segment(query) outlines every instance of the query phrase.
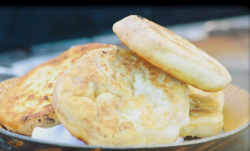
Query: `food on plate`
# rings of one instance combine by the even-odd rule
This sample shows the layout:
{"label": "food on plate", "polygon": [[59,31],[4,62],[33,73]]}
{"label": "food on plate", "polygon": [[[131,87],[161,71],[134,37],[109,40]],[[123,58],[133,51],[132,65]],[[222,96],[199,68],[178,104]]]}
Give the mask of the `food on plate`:
{"label": "food on plate", "polygon": [[130,145],[150,145],[172,143],[178,139],[180,129],[188,125],[189,121],[189,90],[187,85],[179,80],[169,75],[160,69],[154,66],[130,50],[118,47],[104,48],[93,50],[80,58],[73,64],[68,67],[59,77],[54,88],[52,98],[52,103],[60,121],[67,130],[75,137],[81,140],[87,144],[96,145],[117,145],[121,146]]}
{"label": "food on plate", "polygon": [[222,91],[214,92],[206,92],[195,88],[189,85],[188,86],[190,90],[190,106],[189,113],[190,121],[189,125],[183,128],[180,132],[180,136],[183,137],[189,136],[202,138],[207,137],[218,135],[222,130],[223,124],[223,114],[224,98],[224,94]]}
{"label": "food on plate", "polygon": [[179,137],[194,136],[202,138],[216,135],[221,132],[223,125],[223,115],[224,95],[221,90],[228,86],[232,79],[226,68],[216,60],[194,45],[166,28],[140,16],[130,15],[116,22],[112,27],[113,31],[121,41],[128,49],[109,44],[92,43],[73,47],[59,56],[36,67],[23,76],[0,102],[0,122],[7,130],[24,135],[31,136],[35,127],[46,128],[61,124],[76,138],[89,145],[125,146],[132,145],[156,145],[176,142]]}
{"label": "food on plate", "polygon": [[157,67],[176,78],[182,81],[199,89],[210,92],[220,91],[221,90],[228,86],[232,79],[229,73],[225,67],[216,60],[200,49],[188,41],[164,27],[147,19],[137,15],[130,15],[116,22],[113,26],[113,31],[118,37],[121,41],[124,44],[138,55]]}
{"label": "food on plate", "polygon": [[69,49],[57,57],[46,62],[36,67],[20,78],[16,85],[7,93],[4,99],[0,100],[0,123],[8,130],[17,133],[30,136],[32,132],[35,127],[49,127],[54,126],[60,123],[57,117],[53,107],[51,103],[52,92],[56,81],[61,73],[71,64],[79,58],[88,52],[94,49],[101,48],[109,48],[114,47],[114,45],[94,43],[83,45],[79,45]]}

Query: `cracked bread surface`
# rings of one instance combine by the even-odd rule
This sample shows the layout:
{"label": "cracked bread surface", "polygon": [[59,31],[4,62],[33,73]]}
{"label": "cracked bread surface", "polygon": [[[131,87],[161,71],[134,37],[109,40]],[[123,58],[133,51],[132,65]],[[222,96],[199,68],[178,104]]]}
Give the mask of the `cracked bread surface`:
{"label": "cracked bread surface", "polygon": [[180,129],[188,125],[189,121],[189,90],[186,84],[169,75],[160,69],[154,66],[143,59],[130,50],[124,48],[114,47],[113,48],[99,49],[93,50],[82,57],[69,67],[59,78],[55,85],[52,99],[53,105],[60,121],[73,136],[83,141],[87,144],[98,145],[113,145],[117,146],[136,145],[148,145],[172,143],[178,139]]}

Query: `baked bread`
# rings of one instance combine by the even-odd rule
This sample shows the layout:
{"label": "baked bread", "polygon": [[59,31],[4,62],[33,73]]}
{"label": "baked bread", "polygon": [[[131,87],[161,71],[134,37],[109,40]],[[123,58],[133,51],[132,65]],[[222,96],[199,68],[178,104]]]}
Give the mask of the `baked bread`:
{"label": "baked bread", "polygon": [[225,67],[216,60],[200,49],[188,41],[164,27],[147,19],[140,16],[134,15],[130,15],[116,22],[113,26],[113,31],[118,37],[121,41],[125,45],[137,54],[152,64],[166,72],[176,78],[186,83],[204,91],[213,92],[221,90],[227,86],[228,86],[232,79],[229,73]]}
{"label": "baked bread", "polygon": [[189,112],[190,122],[188,126],[183,128],[180,132],[180,136],[183,137],[189,136],[202,138],[212,136],[218,135],[222,130],[223,124],[223,113],[224,99],[224,95],[222,91],[214,92],[205,92],[201,90],[195,88],[189,85],[190,93],[190,110]]}
{"label": "baked bread", "polygon": [[60,123],[57,117],[53,107],[51,103],[52,92],[56,81],[58,77],[68,66],[74,62],[80,57],[84,55],[88,52],[94,49],[99,48],[107,48],[114,47],[114,45],[91,43],[92,44],[80,45],[76,46],[66,51],[57,57],[46,62],[36,67],[30,71],[25,75],[19,79],[18,83],[7,93],[3,100],[0,100],[0,122],[6,129],[16,133],[31,136],[32,132],[35,127],[50,127],[56,125]]}
{"label": "baked bread", "polygon": [[97,49],[88,53],[76,61],[75,63],[68,67],[66,71],[60,75],[55,85],[52,98],[53,105],[60,121],[69,132],[75,137],[83,141],[87,144],[96,145],[114,146],[139,145],[148,145],[172,143],[178,139],[180,129],[188,125],[189,121],[188,110],[189,112],[189,90],[186,84],[174,78],[146,61],[130,50],[123,48],[113,47],[111,48]]}

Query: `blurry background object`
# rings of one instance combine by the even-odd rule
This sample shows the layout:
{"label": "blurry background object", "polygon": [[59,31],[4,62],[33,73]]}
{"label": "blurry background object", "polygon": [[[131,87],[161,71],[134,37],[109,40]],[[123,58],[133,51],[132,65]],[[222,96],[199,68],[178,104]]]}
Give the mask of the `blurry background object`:
{"label": "blurry background object", "polygon": [[[52,6],[41,5],[27,6],[23,5],[19,6],[4,5],[0,7],[0,17],[1,21],[0,26],[0,51],[5,51],[9,49],[18,48],[28,49],[31,45],[56,41],[86,37],[91,37],[99,34],[112,33],[112,28],[113,23],[129,15],[134,14],[140,15],[162,25],[167,26],[210,20],[242,15],[246,15],[249,13],[246,7],[234,5],[230,6],[212,6],[214,5],[208,6],[164,6],[134,5],[136,6],[130,5],[96,5],[68,6],[64,5],[60,6]],[[223,26],[224,30],[227,26]]]}
{"label": "blurry background object", "polygon": [[21,76],[34,67],[58,55],[69,48],[74,45],[96,42],[114,44],[125,47],[112,31],[112,27],[115,22],[129,15],[134,14],[140,15],[161,25],[164,26],[183,37],[192,42],[198,47],[202,49],[219,61],[228,69],[233,78],[232,83],[237,85],[249,92],[249,26],[249,11],[246,7],[238,5],[200,6],[172,6],[126,5],[104,5],[56,6],[36,5],[27,6],[23,5],[19,6],[3,5],[0,8],[0,81],[17,76]]}

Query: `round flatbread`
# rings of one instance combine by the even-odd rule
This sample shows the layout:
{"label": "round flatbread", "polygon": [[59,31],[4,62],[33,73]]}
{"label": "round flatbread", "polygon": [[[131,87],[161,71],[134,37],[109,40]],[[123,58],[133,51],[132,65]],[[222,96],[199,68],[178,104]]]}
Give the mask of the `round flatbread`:
{"label": "round flatbread", "polygon": [[147,19],[140,16],[135,15],[131,15],[116,22],[113,26],[113,31],[124,44],[137,54],[152,64],[159,68],[163,70],[174,77],[182,81],[199,89],[212,92],[221,90],[227,86],[228,86],[232,79],[229,73],[226,68],[213,58],[197,47],[188,41],[164,27]]}
{"label": "round flatbread", "polygon": [[97,145],[142,145],[163,144],[175,142],[179,136],[180,129],[186,126],[189,122],[188,109],[189,111],[189,90],[186,84],[174,78],[158,68],[149,63],[131,51],[125,48],[113,47],[114,48],[97,49],[90,52],[76,61],[73,65],[69,66],[65,72],[61,75],[55,85],[52,99],[53,105],[60,121],[72,135],[88,144]]}
{"label": "round flatbread", "polygon": [[0,122],[7,130],[24,135],[31,136],[32,132],[35,127],[51,127],[61,123],[60,122],[57,117],[51,102],[53,88],[59,76],[69,65],[73,63],[79,58],[84,55],[88,52],[98,48],[103,48],[114,47],[114,45],[103,44],[97,43],[89,43],[91,44],[78,45],[71,48],[59,55],[59,56],[49,60],[31,70],[18,80],[17,84],[8,92],[4,98],[0,100]]}

